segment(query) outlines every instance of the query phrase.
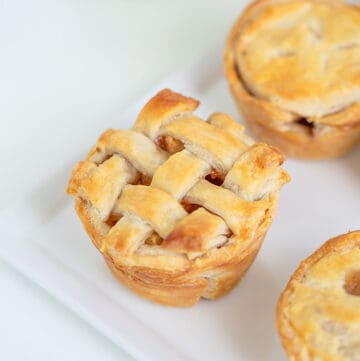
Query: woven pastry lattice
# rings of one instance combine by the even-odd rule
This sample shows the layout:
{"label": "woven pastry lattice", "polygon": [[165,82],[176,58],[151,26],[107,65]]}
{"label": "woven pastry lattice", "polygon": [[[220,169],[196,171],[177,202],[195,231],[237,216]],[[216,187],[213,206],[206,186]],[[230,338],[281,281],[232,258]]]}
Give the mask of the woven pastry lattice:
{"label": "woven pastry lattice", "polygon": [[123,265],[160,268],[168,271],[184,270],[199,258],[212,256],[236,243],[248,244],[264,221],[266,213],[276,200],[277,194],[282,185],[288,181],[288,174],[280,167],[284,157],[275,149],[265,144],[253,144],[252,140],[244,134],[243,127],[234,121],[230,116],[223,113],[214,113],[206,122],[191,113],[200,105],[198,101],[165,89],[152,98],[141,111],[132,130],[108,130],[103,133],[84,161],[80,161],[75,167],[68,185],[68,192],[76,197],[76,207],[87,231],[99,249]]}

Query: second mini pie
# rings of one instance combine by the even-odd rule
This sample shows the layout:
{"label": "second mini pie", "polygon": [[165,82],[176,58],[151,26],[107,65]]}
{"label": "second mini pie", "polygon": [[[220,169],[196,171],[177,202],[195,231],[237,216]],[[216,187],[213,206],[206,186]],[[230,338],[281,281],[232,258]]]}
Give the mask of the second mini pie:
{"label": "second mini pie", "polygon": [[108,130],[103,133],[84,161],[77,162],[66,190],[76,198],[76,210],[86,230],[96,247],[102,252],[108,265],[117,279],[137,294],[159,303],[177,306],[189,306],[197,302],[200,297],[214,299],[225,294],[235,286],[253,262],[276,212],[279,192],[284,183],[289,182],[289,175],[281,168],[284,158],[277,150],[265,144],[255,144],[243,133],[244,129],[225,113],[214,113],[206,122],[191,113],[200,105],[196,100],[165,89],[152,98],[143,108],[131,130]]}
{"label": "second mini pie", "polygon": [[329,240],[315,252],[301,263],[289,281],[279,300],[277,310],[277,325],[282,343],[291,361],[360,361],[360,231],[354,231]]}
{"label": "second mini pie", "polygon": [[360,141],[360,8],[338,0],[320,0],[316,1],[296,0],[258,0],[251,4],[233,26],[228,38],[225,51],[225,71],[232,92],[239,108],[250,130],[261,139],[277,146],[288,155],[308,159],[337,157],[345,153]]}

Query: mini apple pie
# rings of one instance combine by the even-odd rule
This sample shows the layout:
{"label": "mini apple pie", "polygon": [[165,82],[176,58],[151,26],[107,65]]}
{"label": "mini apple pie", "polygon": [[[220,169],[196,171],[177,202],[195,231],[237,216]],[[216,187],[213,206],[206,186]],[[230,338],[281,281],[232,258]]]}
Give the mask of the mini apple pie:
{"label": "mini apple pie", "polygon": [[277,324],[282,343],[291,361],[360,361],[360,230],[330,239],[324,245],[308,258],[302,262],[290,280],[279,300],[277,310]]}
{"label": "mini apple pie", "polygon": [[295,157],[312,159],[337,157],[345,153],[360,141],[360,7],[338,0],[259,0],[252,3],[238,19],[230,32],[225,49],[225,71],[233,95],[248,127],[259,138],[278,147],[287,154]]}
{"label": "mini apple pie", "polygon": [[76,210],[87,232],[95,245],[102,253],[110,269],[119,281],[137,294],[159,303],[177,306],[189,306],[197,302],[200,297],[213,299],[222,296],[235,286],[254,260],[276,211],[279,191],[283,184],[289,181],[289,176],[280,166],[284,160],[283,156],[275,149],[265,144],[253,144],[252,140],[244,134],[242,127],[227,114],[214,113],[206,122],[191,113],[200,105],[198,101],[165,89],[157,94],[144,106],[131,130],[108,130],[103,133],[84,161],[80,161],[75,167],[68,185],[67,192],[75,197]]}

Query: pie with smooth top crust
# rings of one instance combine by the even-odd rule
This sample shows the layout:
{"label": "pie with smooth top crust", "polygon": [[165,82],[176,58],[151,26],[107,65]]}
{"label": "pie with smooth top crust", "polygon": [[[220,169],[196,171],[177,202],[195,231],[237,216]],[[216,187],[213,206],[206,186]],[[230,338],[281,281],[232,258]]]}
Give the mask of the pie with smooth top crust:
{"label": "pie with smooth top crust", "polygon": [[329,240],[313,254],[302,262],[290,280],[279,300],[277,310],[277,324],[282,343],[291,361],[360,361],[360,231],[355,231]]}
{"label": "pie with smooth top crust", "polygon": [[238,107],[249,127],[259,138],[277,146],[289,155],[302,158],[329,158],[341,155],[360,142],[360,7],[338,0],[258,0],[251,3],[234,25],[228,37],[225,52],[225,72]]}
{"label": "pie with smooth top crust", "polygon": [[274,216],[278,202],[278,194],[283,184],[289,181],[289,175],[280,167],[284,160],[282,154],[274,148],[262,143],[256,144],[244,133],[244,129],[227,114],[215,112],[206,122],[191,113],[200,105],[198,101],[166,89],[156,94],[143,108],[131,130],[108,130],[103,133],[84,161],[80,161],[74,168],[66,191],[75,197],[76,210],[86,230],[96,247],[100,250],[112,272],[119,281],[137,294],[159,303],[177,306],[189,306],[195,303],[202,297],[210,299],[220,297],[234,287],[254,260]]}

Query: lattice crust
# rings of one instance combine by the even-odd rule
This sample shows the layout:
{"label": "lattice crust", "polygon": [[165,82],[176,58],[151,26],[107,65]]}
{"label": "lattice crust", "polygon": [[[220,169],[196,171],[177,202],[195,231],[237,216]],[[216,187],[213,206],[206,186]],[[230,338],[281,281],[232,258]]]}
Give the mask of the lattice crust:
{"label": "lattice crust", "polygon": [[[216,112],[205,122],[191,113],[200,105],[198,101],[165,89],[153,97],[141,111],[132,130],[108,130],[102,135],[85,160],[78,163],[74,169],[66,191],[77,198],[77,210],[87,231],[103,254],[115,274],[123,283],[144,296],[163,303],[188,305],[195,302],[200,296],[216,297],[230,289],[242,275],[241,266],[235,267],[243,258],[249,258],[249,263],[254,258],[276,209],[277,195],[283,184],[289,181],[288,174],[279,167],[284,160],[282,155],[275,149],[265,144],[256,144],[244,133],[244,129],[228,115]],[[150,288],[170,287],[174,292],[174,282],[182,289],[193,289],[196,295],[178,302],[167,297],[167,288],[159,298]],[[235,252],[235,259],[230,253]]]}

